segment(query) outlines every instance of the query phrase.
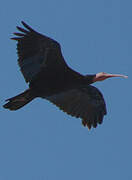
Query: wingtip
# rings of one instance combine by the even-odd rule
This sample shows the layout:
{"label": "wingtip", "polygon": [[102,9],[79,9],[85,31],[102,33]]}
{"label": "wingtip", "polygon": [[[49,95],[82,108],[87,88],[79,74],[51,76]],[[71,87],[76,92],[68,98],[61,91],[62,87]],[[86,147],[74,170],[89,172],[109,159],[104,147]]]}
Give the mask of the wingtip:
{"label": "wingtip", "polygon": [[25,23],[27,25],[22,19],[21,24],[25,26]]}
{"label": "wingtip", "polygon": [[28,24],[23,21],[21,21],[22,25],[30,31],[34,32],[34,31]]}
{"label": "wingtip", "polygon": [[13,37],[9,39],[17,41],[21,38],[19,38],[18,38]]}

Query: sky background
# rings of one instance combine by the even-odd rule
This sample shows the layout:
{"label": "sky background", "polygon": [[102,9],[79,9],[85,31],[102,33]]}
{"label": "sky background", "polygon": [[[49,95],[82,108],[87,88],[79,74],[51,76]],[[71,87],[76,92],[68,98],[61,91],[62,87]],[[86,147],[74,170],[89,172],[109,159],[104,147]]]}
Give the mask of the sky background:
{"label": "sky background", "polygon": [[[0,93],[0,168],[0,180],[82,180],[132,180],[132,118],[131,114],[132,110],[132,72],[131,74],[132,64],[132,0],[48,0],[39,0],[35,1],[1,0],[0,7],[0,45],[1,49],[0,56]],[[3,108],[4,100],[8,98],[16,95],[23,91],[28,87],[23,78],[20,72],[17,64],[16,43],[10,40],[12,33],[16,31],[16,25],[20,25],[22,19],[36,30],[57,40],[61,44],[63,53],[68,65],[77,71],[83,74],[90,74],[100,72],[121,73],[129,76],[128,80],[119,78],[107,80],[103,82],[95,84],[102,92],[106,101],[108,114],[104,119],[103,124],[90,131],[81,125],[81,120],[69,116],[58,109],[47,101],[42,99],[37,99],[18,111],[12,112]]]}

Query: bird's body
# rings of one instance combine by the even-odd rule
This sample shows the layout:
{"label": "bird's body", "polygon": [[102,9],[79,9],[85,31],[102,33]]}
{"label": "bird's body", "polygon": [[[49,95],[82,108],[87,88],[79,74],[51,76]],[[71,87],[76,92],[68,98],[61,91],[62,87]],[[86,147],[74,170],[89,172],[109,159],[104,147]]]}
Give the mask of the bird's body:
{"label": "bird's body", "polygon": [[12,98],[8,99],[8,103],[4,105],[4,108],[7,108],[11,110],[15,110],[19,109],[37,97],[45,98],[57,106],[62,110],[67,113],[73,116],[81,118],[84,126],[88,126],[89,130],[92,126],[96,127],[98,123],[101,124],[103,120],[104,115],[106,115],[106,107],[103,96],[100,91],[96,88],[90,85],[91,84],[97,81],[100,81],[110,77],[117,77],[123,75],[115,75],[103,73],[100,73],[92,75],[87,75],[85,76],[71,69],[66,63],[62,54],[60,44],[54,40],[50,38],[35,31],[25,23],[23,21],[22,23],[26,29],[19,27],[16,28],[22,33],[13,33],[17,36],[11,39],[18,41],[17,48],[18,58],[18,62],[21,71],[24,77],[26,82],[29,83],[29,89],[22,93]]}
{"label": "bird's body", "polygon": [[63,91],[77,87],[79,87],[80,83],[84,84],[83,83],[84,77],[78,73],[73,71],[69,68],[68,67],[64,69],[48,69],[47,67],[46,71],[44,71],[40,72],[38,76],[37,76],[35,80],[34,80],[29,84],[30,88],[34,90],[40,97],[41,95],[46,97],[47,96],[53,95],[57,93],[59,93]]}

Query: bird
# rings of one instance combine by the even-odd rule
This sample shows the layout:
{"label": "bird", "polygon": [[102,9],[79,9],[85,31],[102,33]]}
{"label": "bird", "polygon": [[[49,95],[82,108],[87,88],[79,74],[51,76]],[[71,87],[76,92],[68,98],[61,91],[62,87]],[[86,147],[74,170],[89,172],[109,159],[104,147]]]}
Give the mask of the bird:
{"label": "bird", "polygon": [[62,54],[61,45],[55,40],[45,35],[41,34],[28,25],[23,21],[21,21],[23,27],[17,26],[16,27],[19,32],[12,33],[16,36],[10,39],[17,41],[17,45],[18,63],[20,70],[23,75],[25,80],[29,87],[28,89],[16,96],[11,98],[7,99],[7,103],[3,105],[3,107],[12,111],[17,110],[21,108],[30,102],[34,99],[39,97],[47,100],[58,107],[62,111],[74,117],[82,119],[82,124],[90,129],[92,128],[96,128],[98,124],[102,124],[104,116],[107,114],[106,105],[104,98],[101,92],[95,87],[92,84],[98,81],[102,81],[109,78],[116,77],[120,77],[127,78],[127,76],[119,74],[113,74],[102,72],[95,74],[83,75],[76,71],[71,68],[66,62]]}

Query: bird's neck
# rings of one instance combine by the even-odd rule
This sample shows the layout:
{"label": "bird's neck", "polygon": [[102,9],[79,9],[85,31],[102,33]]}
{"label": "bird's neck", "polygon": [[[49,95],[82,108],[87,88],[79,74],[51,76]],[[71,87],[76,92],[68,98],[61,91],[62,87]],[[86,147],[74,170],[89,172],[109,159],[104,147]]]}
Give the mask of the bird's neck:
{"label": "bird's neck", "polygon": [[84,78],[84,82],[88,85],[94,83],[94,79],[96,76],[96,74],[92,75],[85,75]]}

